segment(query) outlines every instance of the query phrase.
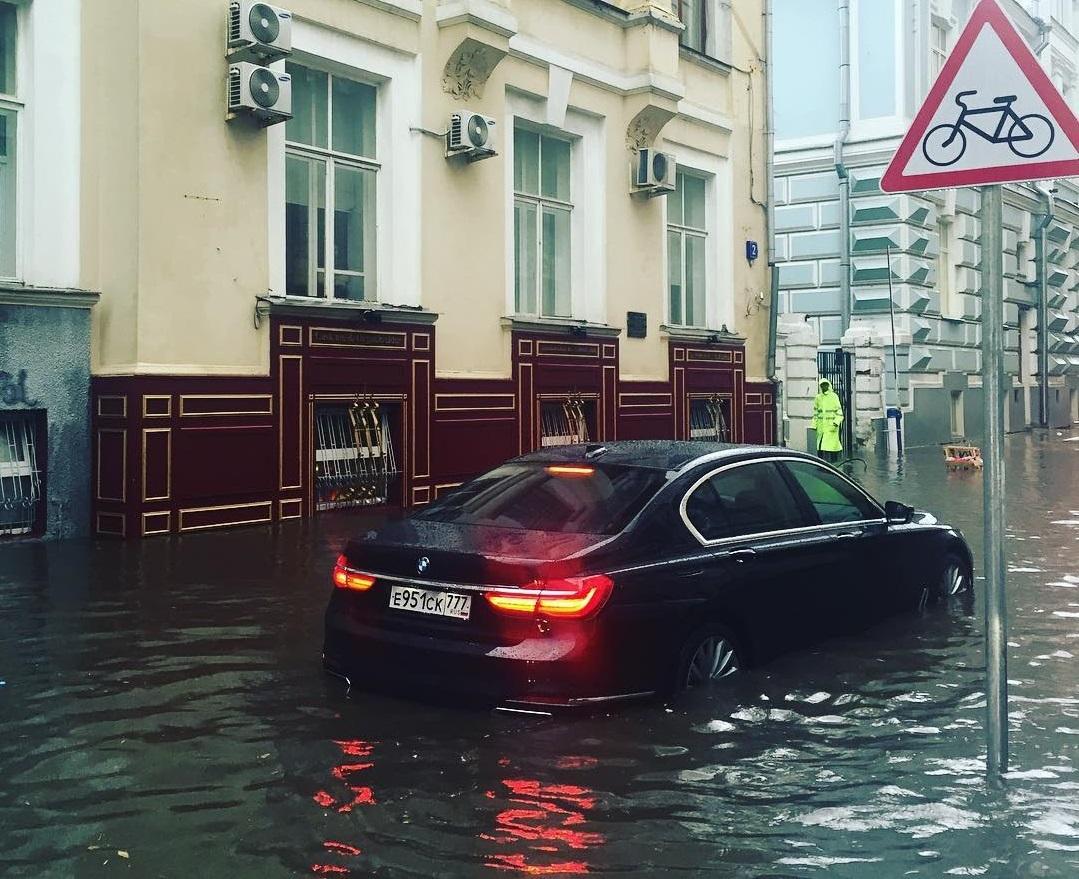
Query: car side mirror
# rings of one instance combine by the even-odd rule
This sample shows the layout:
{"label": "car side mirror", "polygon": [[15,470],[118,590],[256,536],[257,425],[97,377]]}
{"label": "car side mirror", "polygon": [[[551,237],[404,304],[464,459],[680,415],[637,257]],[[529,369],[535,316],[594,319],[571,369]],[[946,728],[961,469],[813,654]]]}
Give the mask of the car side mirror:
{"label": "car side mirror", "polygon": [[891,525],[900,524],[907,524],[911,522],[915,511],[913,507],[897,501],[887,501],[885,505],[885,514],[887,523]]}

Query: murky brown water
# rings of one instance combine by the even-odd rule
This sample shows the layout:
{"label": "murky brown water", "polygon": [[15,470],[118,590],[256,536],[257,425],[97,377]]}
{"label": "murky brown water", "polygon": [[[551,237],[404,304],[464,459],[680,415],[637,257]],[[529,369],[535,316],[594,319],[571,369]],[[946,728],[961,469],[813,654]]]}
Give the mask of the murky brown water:
{"label": "murky brown water", "polygon": [[[895,619],[862,636],[834,641],[733,679],[729,687],[669,707],[642,704],[608,716],[543,719],[427,705],[362,694],[347,697],[319,668],[320,626],[329,566],[343,536],[360,523],[341,517],[270,533],[258,530],[132,543],[77,543],[0,548],[0,875],[174,877],[603,875],[756,877],[1079,876],[1079,441],[1054,434],[1009,439],[1012,772],[1001,791],[983,779],[982,611],[961,604]],[[875,466],[864,479],[878,494],[917,503],[956,523],[980,545],[981,479],[976,475],[946,475],[936,449],[911,452],[901,469]]]}

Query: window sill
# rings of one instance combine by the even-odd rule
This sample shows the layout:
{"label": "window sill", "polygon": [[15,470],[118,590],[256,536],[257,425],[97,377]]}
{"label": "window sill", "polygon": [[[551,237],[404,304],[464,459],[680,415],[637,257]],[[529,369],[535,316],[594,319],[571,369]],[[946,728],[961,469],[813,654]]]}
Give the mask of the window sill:
{"label": "window sill", "polygon": [[742,344],[746,341],[745,337],[722,329],[718,330],[696,327],[661,324],[659,330],[673,341],[712,342],[718,344]]}
{"label": "window sill", "polygon": [[99,293],[93,291],[73,288],[58,288],[29,286],[13,280],[0,280],[0,305],[81,308],[89,309],[93,307],[100,297]]}
{"label": "window sill", "polygon": [[589,337],[617,338],[621,333],[621,328],[604,324],[572,319],[523,315],[510,315],[502,317],[502,325],[514,331],[555,333],[569,336],[579,332]]}
{"label": "window sill", "polygon": [[418,306],[396,306],[375,302],[343,300],[296,296],[259,296],[255,308],[262,314],[308,316],[319,314],[349,321],[377,323],[384,321],[390,323],[434,324],[439,315]]}
{"label": "window sill", "polygon": [[705,53],[680,44],[679,47],[679,54],[680,58],[684,59],[714,70],[725,75],[729,75],[733,69],[732,65],[717,58],[711,56]]}

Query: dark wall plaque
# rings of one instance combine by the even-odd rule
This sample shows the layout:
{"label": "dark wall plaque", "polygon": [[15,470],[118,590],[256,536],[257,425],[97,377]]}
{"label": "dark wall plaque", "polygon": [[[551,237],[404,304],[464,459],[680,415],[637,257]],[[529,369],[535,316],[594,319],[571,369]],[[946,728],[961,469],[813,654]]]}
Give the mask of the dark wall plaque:
{"label": "dark wall plaque", "polygon": [[406,334],[402,333],[335,329],[318,328],[311,328],[310,333],[310,340],[312,345],[323,345],[349,347],[383,348],[404,350],[406,346]]}
{"label": "dark wall plaque", "polygon": [[627,312],[627,337],[632,338],[645,338],[647,335],[647,314],[642,312],[632,312]]}

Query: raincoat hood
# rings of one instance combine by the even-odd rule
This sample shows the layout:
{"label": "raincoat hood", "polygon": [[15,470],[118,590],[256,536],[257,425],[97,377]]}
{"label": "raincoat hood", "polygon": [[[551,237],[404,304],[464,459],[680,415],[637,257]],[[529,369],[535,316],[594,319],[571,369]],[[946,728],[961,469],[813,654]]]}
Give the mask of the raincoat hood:
{"label": "raincoat hood", "polygon": [[831,386],[830,381],[826,379],[822,379],[819,383],[819,387],[821,392],[827,392],[832,390]]}

